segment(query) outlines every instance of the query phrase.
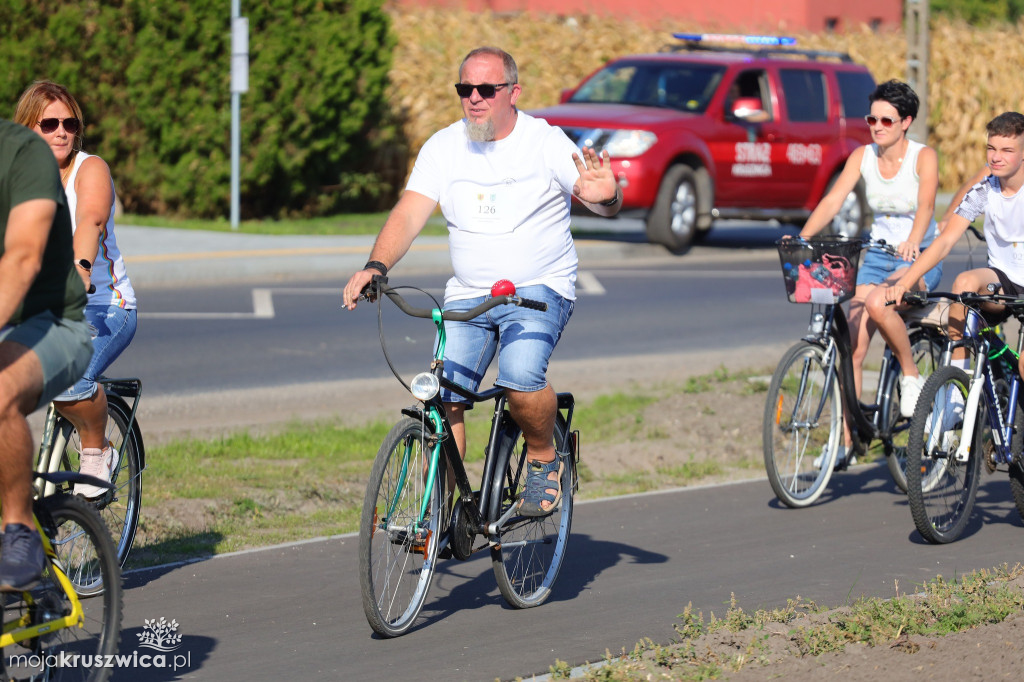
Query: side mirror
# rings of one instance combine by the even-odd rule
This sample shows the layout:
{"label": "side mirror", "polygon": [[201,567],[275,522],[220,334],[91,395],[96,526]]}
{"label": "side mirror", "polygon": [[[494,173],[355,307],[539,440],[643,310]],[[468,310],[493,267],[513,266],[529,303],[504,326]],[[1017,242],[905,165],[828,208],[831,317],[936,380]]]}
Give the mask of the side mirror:
{"label": "side mirror", "polygon": [[756,97],[739,97],[731,105],[731,114],[736,118],[744,120],[765,120],[768,114],[762,108],[762,103],[760,99]]}

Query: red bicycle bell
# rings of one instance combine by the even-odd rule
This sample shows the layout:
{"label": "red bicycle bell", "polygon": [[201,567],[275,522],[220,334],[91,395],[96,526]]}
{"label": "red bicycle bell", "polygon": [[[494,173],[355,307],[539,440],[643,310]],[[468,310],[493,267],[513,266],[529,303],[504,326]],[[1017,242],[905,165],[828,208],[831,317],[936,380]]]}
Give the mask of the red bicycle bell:
{"label": "red bicycle bell", "polygon": [[515,295],[516,291],[515,285],[510,281],[505,278],[494,283],[491,288],[491,293],[492,297]]}

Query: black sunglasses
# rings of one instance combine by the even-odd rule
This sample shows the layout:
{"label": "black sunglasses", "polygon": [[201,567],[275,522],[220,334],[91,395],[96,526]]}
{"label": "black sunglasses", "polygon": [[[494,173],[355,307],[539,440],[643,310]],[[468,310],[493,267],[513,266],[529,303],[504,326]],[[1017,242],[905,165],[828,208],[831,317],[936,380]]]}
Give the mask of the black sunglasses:
{"label": "black sunglasses", "polygon": [[454,85],[460,98],[467,98],[471,96],[474,89],[476,89],[480,96],[485,99],[489,99],[494,98],[498,89],[512,85],[512,83],[508,83],[488,84],[490,83],[474,84],[458,83]]}
{"label": "black sunglasses", "polygon": [[71,135],[76,135],[79,131],[81,127],[81,122],[78,118],[72,117],[63,119],[55,118],[46,118],[39,121],[39,126],[42,133],[47,134],[55,132],[59,125],[63,125],[65,131]]}

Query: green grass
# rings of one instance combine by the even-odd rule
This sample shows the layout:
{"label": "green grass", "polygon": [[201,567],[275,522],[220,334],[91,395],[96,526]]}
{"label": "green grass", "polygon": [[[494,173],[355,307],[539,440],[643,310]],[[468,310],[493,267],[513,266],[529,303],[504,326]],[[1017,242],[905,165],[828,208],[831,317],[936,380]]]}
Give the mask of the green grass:
{"label": "green grass", "polygon": [[[771,664],[792,657],[818,657],[843,650],[847,644],[862,644],[872,647],[887,646],[913,655],[922,649],[911,637],[942,636],[990,623],[998,623],[1024,610],[1024,592],[1019,584],[1024,568],[1020,564],[973,572],[951,582],[939,576],[908,594],[901,594],[897,583],[894,598],[863,598],[838,609],[829,609],[796,597],[783,607],[746,613],[732,596],[724,617],[719,619],[712,613],[708,621],[688,603],[674,626],[676,638],[667,643],[657,643],[647,638],[617,655],[606,654],[602,666],[591,667],[575,679],[588,681],[669,679],[698,681],[720,679],[735,671],[764,669],[762,679],[773,679]],[[549,669],[554,679],[567,679],[572,666],[558,659]],[[772,647],[773,640],[784,645]]]}
{"label": "green grass", "polygon": [[[312,218],[288,218],[276,220],[244,220],[239,223],[237,232],[247,234],[283,235],[377,235],[387,218],[387,213],[366,214],[347,214],[335,216]],[[233,231],[229,220],[225,218],[211,219],[199,219],[127,214],[118,219],[120,224],[148,227],[163,227],[190,230],[222,231],[227,232]],[[435,216],[428,223],[421,234],[435,236],[447,235],[447,229],[441,216]]]}

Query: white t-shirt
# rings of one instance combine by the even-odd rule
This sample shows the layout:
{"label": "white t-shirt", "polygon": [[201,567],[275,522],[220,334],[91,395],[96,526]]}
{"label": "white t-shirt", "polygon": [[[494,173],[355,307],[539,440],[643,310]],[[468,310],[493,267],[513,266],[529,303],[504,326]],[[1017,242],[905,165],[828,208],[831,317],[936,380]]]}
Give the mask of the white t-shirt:
{"label": "white t-shirt", "polygon": [[[90,282],[96,286],[96,291],[88,296],[88,304],[114,306],[131,310],[137,307],[135,292],[126,272],[125,265],[117,244],[114,232],[114,201],[112,200],[107,222],[101,231],[99,247],[90,275]],[[75,180],[83,162],[92,155],[80,151],[76,157],[65,190],[72,219],[73,233],[77,227],[76,215],[77,195],[75,188]]]}
{"label": "white t-shirt", "polygon": [[520,111],[512,132],[505,139],[489,142],[469,141],[464,118],[433,135],[420,150],[406,189],[438,201],[449,228],[449,249],[454,275],[447,283],[445,301],[465,299],[488,294],[494,281],[510,279],[517,287],[540,284],[546,285],[567,299],[574,300],[578,259],[571,235],[569,210],[573,186],[580,176],[571,156],[579,150],[560,129]]}
{"label": "white t-shirt", "polygon": [[956,214],[972,222],[980,215],[985,214],[984,232],[986,239],[989,266],[1003,271],[1013,283],[1024,285],[1024,197],[1024,191],[1018,191],[1012,196],[1003,196],[998,178],[990,175],[970,189],[957,209]]}
{"label": "white t-shirt", "polygon": [[[894,247],[907,240],[911,233],[916,212],[920,180],[916,170],[918,155],[925,145],[908,139],[908,146],[897,175],[890,179],[884,178],[878,168],[878,152],[876,144],[870,144],[865,147],[861,165],[861,174],[865,181],[865,188],[867,201],[874,214],[871,235],[871,239],[882,240]],[[930,245],[936,234],[936,223],[933,217],[921,243],[922,248]]]}

